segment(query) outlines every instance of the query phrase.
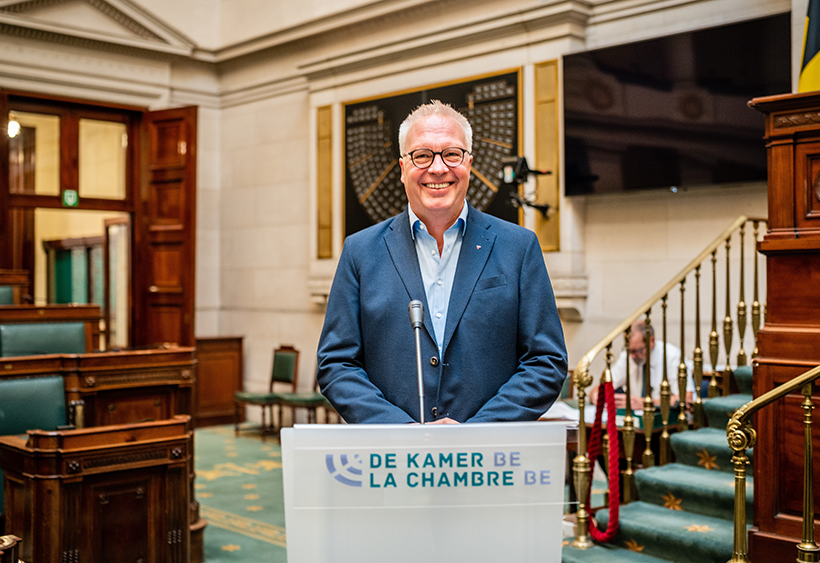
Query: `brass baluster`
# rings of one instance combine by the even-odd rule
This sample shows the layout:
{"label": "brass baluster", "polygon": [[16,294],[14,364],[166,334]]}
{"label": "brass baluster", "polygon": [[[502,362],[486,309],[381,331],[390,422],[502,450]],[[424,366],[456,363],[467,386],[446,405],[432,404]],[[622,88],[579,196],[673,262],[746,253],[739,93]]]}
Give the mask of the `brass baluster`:
{"label": "brass baluster", "polygon": [[626,412],[621,433],[626,461],[626,468],[624,472],[623,487],[623,503],[626,504],[632,501],[636,492],[633,467],[635,435],[633,412],[631,404],[631,385],[629,369],[629,346],[631,335],[631,327],[628,327],[625,332],[626,366]]}
{"label": "brass baluster", "polygon": [[732,459],[735,476],[734,527],[733,554],[728,563],[750,563],[747,555],[746,502],[746,466],[750,463],[745,450],[754,446],[756,441],[756,434],[753,428],[748,424],[741,424],[737,418],[739,414],[737,411],[727,426],[727,435],[729,444],[734,452]]}
{"label": "brass baluster", "polygon": [[753,353],[753,357],[757,357],[758,351],[757,342],[761,319],[761,306],[758,295],[759,280],[757,243],[759,234],[759,221],[753,221],[755,246],[754,257],[754,279],[753,292],[752,315],[752,329],[755,345]]}
{"label": "brass baluster", "polygon": [[730,393],[732,376],[731,359],[731,350],[733,334],[733,321],[731,317],[730,276],[730,237],[727,237],[725,244],[726,254],[726,315],[723,322],[723,327],[724,345],[726,353],[726,363],[723,374],[722,387],[722,395],[727,397]]}
{"label": "brass baluster", "polygon": [[579,425],[578,440],[578,452],[573,461],[573,476],[578,498],[578,510],[576,514],[576,536],[571,545],[579,549],[588,549],[594,545],[589,532],[589,521],[590,515],[587,509],[586,501],[591,483],[591,466],[587,451],[587,444],[584,409],[586,388],[592,383],[592,379],[587,370],[576,370],[573,375],[575,386],[578,391]]}
{"label": "brass baluster", "polygon": [[651,448],[651,438],[654,427],[654,404],[652,398],[650,359],[651,319],[650,320],[651,309],[646,312],[645,325],[645,359],[644,364],[645,390],[643,416],[644,435],[648,437],[645,441],[646,446],[642,456],[643,468],[654,466],[654,454]]}
{"label": "brass baluster", "polygon": [[804,411],[804,480],[803,503],[803,535],[802,542],[797,545],[798,553],[797,562],[802,563],[812,563],[817,562],[820,549],[814,541],[814,514],[813,469],[812,456],[813,452],[812,433],[812,416],[813,404],[811,399],[812,391],[812,383],[807,383],[802,389],[804,399],[801,405]]}
{"label": "brass baluster", "polygon": [[[666,347],[667,337],[667,295],[662,296],[662,339],[664,343],[662,356],[663,364],[662,372],[663,376],[659,391],[660,397],[660,406],[662,422],[662,432],[660,438],[660,454],[659,464],[664,465],[668,463],[669,453],[668,454],[670,436],[668,430],[669,415],[670,411],[671,391],[670,385],[668,380],[667,357],[667,351]],[[647,348],[647,355],[646,362],[649,363],[649,352]]]}
{"label": "brass baluster", "polygon": [[740,262],[740,270],[739,301],[737,307],[737,319],[739,342],[739,350],[737,356],[737,366],[745,366],[747,363],[747,357],[743,343],[746,328],[747,318],[747,306],[745,302],[745,285],[744,281],[745,275],[745,257],[744,253],[745,233],[745,223],[740,226],[739,232],[740,244],[739,250]]}
{"label": "brass baluster", "polygon": [[[600,393],[604,392],[604,383],[612,383],[611,367],[612,365],[612,343],[610,342],[606,347],[604,356],[605,360],[605,369],[598,388],[599,392],[599,402],[600,400]],[[604,461],[604,465],[609,469],[609,456],[610,438],[608,432],[608,426],[604,422],[602,430],[601,445],[601,452]],[[604,494],[604,507],[610,507],[610,493],[611,489],[610,484],[613,476],[608,475],[607,484],[607,488]],[[606,409],[606,403],[604,400],[602,408]],[[592,459],[593,467],[596,460]],[[618,474],[613,478],[619,478]],[[607,416],[610,414],[605,410]]]}
{"label": "brass baluster", "polygon": [[716,371],[719,349],[719,338],[717,330],[717,302],[716,263],[717,259],[716,250],[712,252],[712,319],[710,336],[709,341],[709,347],[712,370],[708,392],[708,397],[711,398],[717,396],[718,390]]}
{"label": "brass baluster", "polygon": [[[695,295],[695,341],[693,375],[695,389],[693,401],[693,428],[700,428],[704,425],[705,417],[700,393],[703,377],[703,351],[700,346],[700,264],[695,269],[696,290]],[[679,389],[681,400],[681,413],[679,418],[682,422],[681,431],[686,429],[686,420],[684,411],[687,382],[686,368],[682,355],[678,376],[679,380]]]}

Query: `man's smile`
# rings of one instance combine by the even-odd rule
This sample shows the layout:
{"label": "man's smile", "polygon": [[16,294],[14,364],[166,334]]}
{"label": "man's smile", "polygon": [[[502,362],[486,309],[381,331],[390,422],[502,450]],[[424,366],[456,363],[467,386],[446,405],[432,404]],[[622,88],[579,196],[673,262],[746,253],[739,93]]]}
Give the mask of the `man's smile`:
{"label": "man's smile", "polygon": [[430,183],[424,184],[426,188],[435,189],[443,189],[450,186],[453,182],[448,182],[444,183]]}

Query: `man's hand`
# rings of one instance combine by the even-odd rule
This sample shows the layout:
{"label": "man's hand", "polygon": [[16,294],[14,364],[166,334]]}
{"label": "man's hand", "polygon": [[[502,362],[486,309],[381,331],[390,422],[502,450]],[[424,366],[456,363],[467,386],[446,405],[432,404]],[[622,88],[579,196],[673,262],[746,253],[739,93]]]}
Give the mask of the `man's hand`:
{"label": "man's hand", "polygon": [[448,417],[443,417],[445,418],[437,419],[438,420],[432,422],[426,423],[424,424],[460,424],[459,422],[453,419]]}
{"label": "man's hand", "polygon": [[[626,409],[626,394],[622,393],[614,393],[615,404],[617,409]],[[632,411],[643,409],[643,398],[639,396],[631,396]]]}

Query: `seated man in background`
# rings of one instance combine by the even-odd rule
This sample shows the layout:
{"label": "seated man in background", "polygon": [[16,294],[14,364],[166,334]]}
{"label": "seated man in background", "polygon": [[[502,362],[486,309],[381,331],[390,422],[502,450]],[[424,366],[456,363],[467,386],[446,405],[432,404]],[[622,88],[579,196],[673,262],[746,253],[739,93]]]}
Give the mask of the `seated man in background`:
{"label": "seated man in background", "polygon": [[[665,343],[666,353],[667,377],[671,391],[670,405],[675,405],[679,402],[678,371],[681,360],[681,350],[677,346],[661,341],[655,341],[654,328],[650,325],[650,352],[649,357],[651,392],[653,402],[657,408],[660,404],[660,389],[663,378],[663,349]],[[644,376],[646,357],[646,327],[644,321],[636,321],[631,328],[629,344],[629,366],[631,405],[633,410],[643,410]],[[626,409],[626,377],[627,351],[623,350],[611,368],[613,387],[616,391],[615,398],[616,408]],[[687,367],[687,386],[685,398],[688,405],[693,400],[694,385],[691,362],[684,360]],[[597,404],[597,386],[590,390],[590,404]]]}

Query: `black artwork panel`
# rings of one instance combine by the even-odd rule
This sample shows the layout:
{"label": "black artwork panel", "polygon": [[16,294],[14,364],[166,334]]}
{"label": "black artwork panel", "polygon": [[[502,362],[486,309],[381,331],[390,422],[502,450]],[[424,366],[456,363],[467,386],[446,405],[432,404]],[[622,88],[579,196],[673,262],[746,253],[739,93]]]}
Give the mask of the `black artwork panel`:
{"label": "black artwork panel", "polygon": [[467,199],[476,208],[514,223],[518,223],[518,209],[512,205],[507,189],[502,186],[503,169],[502,157],[518,155],[519,91],[519,72],[513,72],[352,104],[345,105],[345,231],[346,236],[400,213],[407,205],[404,187],[400,180],[398,128],[407,115],[420,105],[436,99],[449,104],[465,115],[473,127],[473,162]]}

